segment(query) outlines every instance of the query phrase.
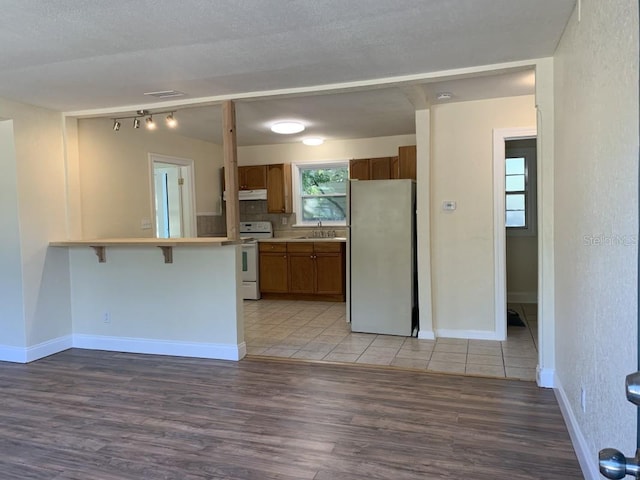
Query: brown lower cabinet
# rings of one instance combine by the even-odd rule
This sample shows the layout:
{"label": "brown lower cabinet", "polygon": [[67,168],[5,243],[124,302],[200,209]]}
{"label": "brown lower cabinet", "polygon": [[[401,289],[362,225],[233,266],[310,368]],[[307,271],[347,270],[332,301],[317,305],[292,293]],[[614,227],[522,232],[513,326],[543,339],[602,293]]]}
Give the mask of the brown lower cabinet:
{"label": "brown lower cabinet", "polygon": [[322,300],[345,301],[345,242],[264,242],[259,244],[260,258],[260,290],[263,297],[268,298],[285,298],[307,300]]}

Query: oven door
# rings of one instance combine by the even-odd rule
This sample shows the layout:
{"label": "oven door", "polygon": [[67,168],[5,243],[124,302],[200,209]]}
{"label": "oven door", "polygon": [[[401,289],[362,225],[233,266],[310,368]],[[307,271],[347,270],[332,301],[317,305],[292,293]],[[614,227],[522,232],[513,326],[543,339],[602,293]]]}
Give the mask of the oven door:
{"label": "oven door", "polygon": [[258,263],[257,248],[257,242],[250,243],[242,244],[242,282],[256,282],[257,280]]}

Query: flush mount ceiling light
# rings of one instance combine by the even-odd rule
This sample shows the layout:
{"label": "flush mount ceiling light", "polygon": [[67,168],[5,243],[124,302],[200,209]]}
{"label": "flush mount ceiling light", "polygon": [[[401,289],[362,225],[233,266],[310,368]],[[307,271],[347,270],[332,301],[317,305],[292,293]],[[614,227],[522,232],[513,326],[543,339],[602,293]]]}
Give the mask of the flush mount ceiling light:
{"label": "flush mount ceiling light", "polygon": [[449,100],[453,97],[452,93],[448,92],[442,92],[437,94],[437,100],[444,101]]}
{"label": "flush mount ceiling light", "polygon": [[285,122],[281,122],[275,123],[271,126],[271,130],[275,133],[282,134],[293,134],[301,132],[306,128],[302,123],[298,122],[287,121]]}
{"label": "flush mount ceiling light", "polygon": [[324,139],[319,137],[309,137],[302,140],[302,143],[309,146],[316,146],[321,145],[324,143]]}

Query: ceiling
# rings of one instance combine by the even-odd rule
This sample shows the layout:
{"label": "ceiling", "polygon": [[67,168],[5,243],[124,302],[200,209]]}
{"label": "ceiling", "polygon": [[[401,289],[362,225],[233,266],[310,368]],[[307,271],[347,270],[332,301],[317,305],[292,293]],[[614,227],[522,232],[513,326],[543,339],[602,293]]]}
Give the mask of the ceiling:
{"label": "ceiling", "polygon": [[[0,97],[66,112],[98,110],[131,111],[142,105],[162,108],[162,101],[143,93],[166,90],[184,91],[185,96],[171,99],[188,102],[219,96],[252,97],[251,93],[383,79],[552,56],[576,0],[334,0],[137,0],[27,2],[23,0],[3,0],[0,21]],[[237,102],[238,143],[248,145],[284,141],[266,133],[265,124],[277,117],[298,117],[319,135],[329,138],[357,138],[413,132],[413,106],[416,90],[430,102],[438,91],[452,91],[453,101],[531,93],[533,87],[521,71],[508,74],[396,86],[301,97],[283,97]],[[178,111],[183,133],[202,138],[220,130],[218,106]]]}

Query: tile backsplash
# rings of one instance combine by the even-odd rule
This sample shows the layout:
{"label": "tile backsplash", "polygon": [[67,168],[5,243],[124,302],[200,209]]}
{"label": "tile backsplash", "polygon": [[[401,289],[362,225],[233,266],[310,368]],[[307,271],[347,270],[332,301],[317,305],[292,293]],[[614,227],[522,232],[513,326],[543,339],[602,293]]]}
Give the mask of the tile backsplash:
{"label": "tile backsplash", "polygon": [[[244,222],[255,221],[270,221],[274,229],[274,237],[280,237],[280,238],[312,235],[317,229],[312,228],[292,227],[296,220],[296,216],[294,213],[288,214],[279,214],[267,213],[267,202],[264,200],[257,200],[253,201],[240,201],[240,221]],[[226,218],[223,207],[223,213],[221,216],[205,215],[197,215],[197,226],[198,236],[222,236],[226,235]],[[346,235],[346,228],[334,227],[321,227],[324,232],[331,232],[335,231],[336,236],[342,237]],[[287,224],[282,224],[284,218]]]}

